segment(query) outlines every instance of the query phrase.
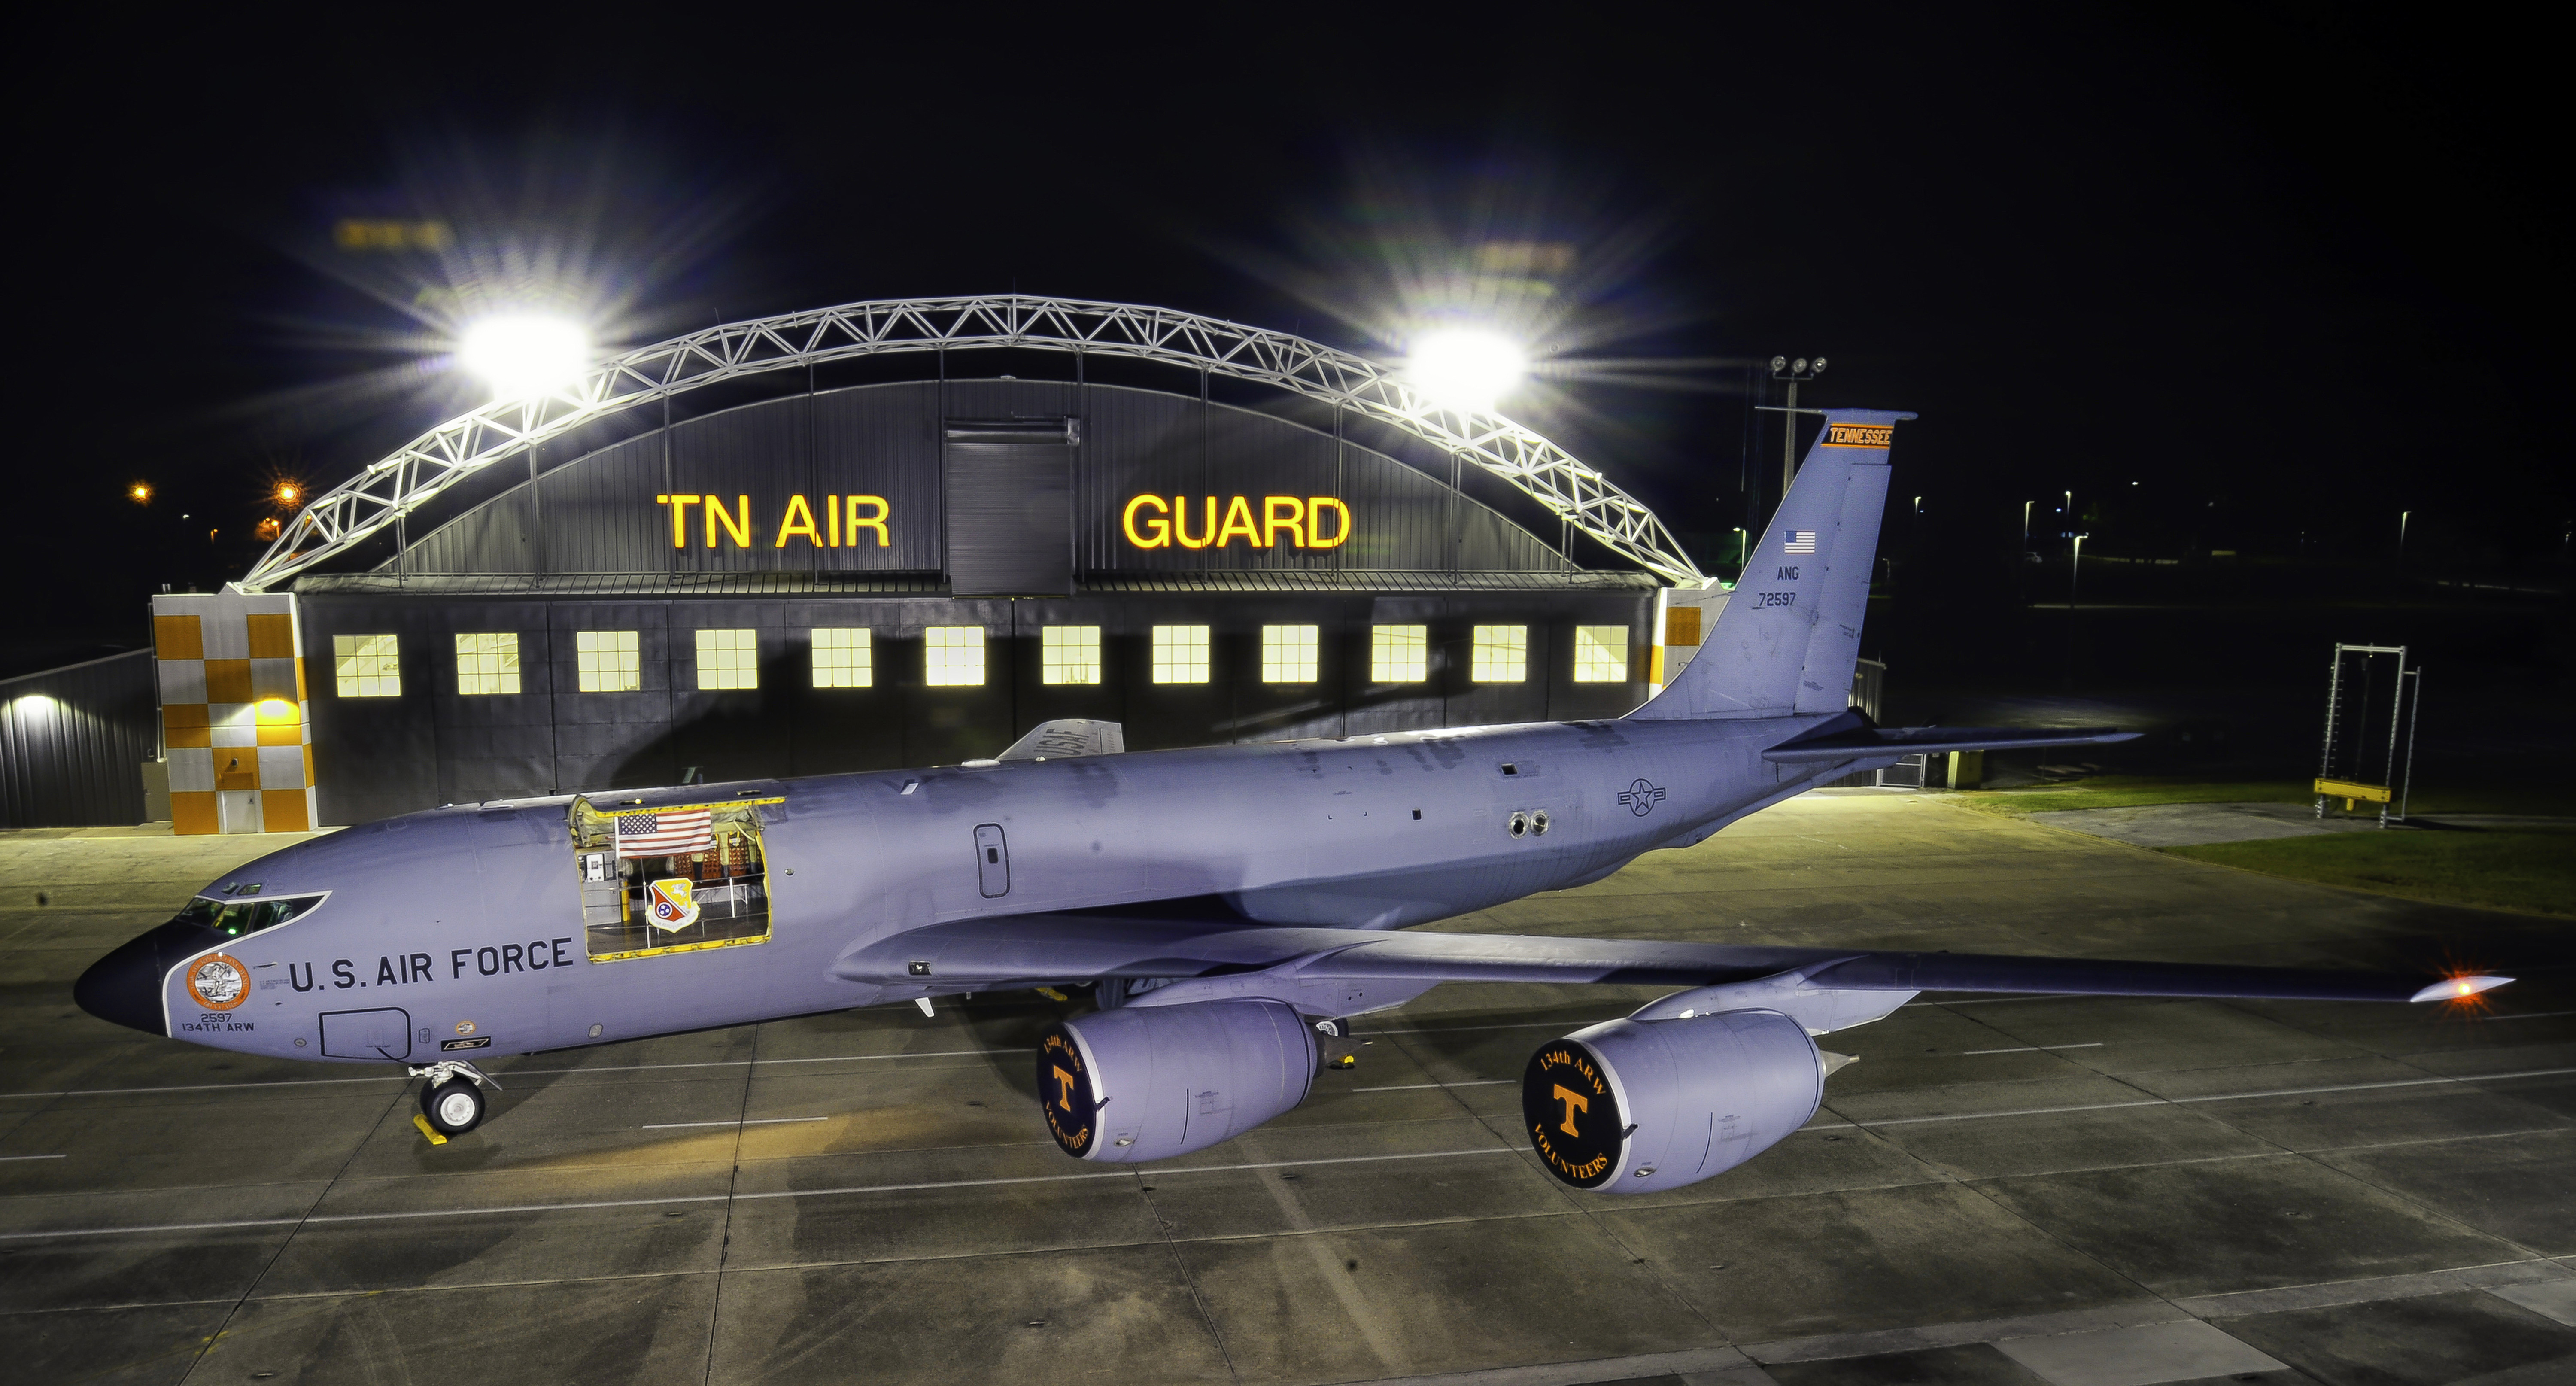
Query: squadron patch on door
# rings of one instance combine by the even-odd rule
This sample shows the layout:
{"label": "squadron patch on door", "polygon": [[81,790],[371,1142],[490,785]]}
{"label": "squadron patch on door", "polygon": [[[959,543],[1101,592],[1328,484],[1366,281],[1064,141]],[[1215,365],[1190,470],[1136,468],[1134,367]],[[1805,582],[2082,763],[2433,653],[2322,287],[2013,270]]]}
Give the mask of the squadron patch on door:
{"label": "squadron patch on door", "polygon": [[695,923],[700,916],[700,909],[693,896],[692,882],[686,879],[675,878],[652,881],[649,887],[651,899],[650,914],[653,925],[665,930],[676,931]]}

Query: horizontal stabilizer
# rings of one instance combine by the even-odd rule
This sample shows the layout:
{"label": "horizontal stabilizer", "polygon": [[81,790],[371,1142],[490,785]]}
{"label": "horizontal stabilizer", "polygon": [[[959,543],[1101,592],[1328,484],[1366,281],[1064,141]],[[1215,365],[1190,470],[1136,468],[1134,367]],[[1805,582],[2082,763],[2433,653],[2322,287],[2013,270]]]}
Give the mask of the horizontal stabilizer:
{"label": "horizontal stabilizer", "polygon": [[1103,720],[1071,718],[1044,721],[995,758],[1000,761],[1026,761],[1121,753],[1125,751],[1122,724]]}
{"label": "horizontal stabilizer", "polygon": [[1928,753],[2029,749],[2110,744],[2134,739],[2140,734],[2105,728],[1859,728],[1789,742],[1763,751],[1763,760],[1785,764],[1809,764]]}

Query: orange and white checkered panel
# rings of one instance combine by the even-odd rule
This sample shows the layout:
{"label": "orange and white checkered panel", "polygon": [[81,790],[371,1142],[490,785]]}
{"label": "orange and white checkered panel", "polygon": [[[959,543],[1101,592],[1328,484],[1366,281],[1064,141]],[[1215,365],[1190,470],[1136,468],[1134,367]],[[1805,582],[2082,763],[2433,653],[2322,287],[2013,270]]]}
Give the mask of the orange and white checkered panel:
{"label": "orange and white checkered panel", "polygon": [[308,831],[315,823],[310,718],[296,604],[291,594],[166,594],[153,598],[155,653],[175,833]]}

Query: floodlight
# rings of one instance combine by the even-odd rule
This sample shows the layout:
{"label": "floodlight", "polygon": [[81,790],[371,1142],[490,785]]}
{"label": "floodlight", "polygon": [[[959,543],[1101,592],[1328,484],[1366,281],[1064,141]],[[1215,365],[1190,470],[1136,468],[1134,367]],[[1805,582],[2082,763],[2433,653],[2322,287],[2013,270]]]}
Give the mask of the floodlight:
{"label": "floodlight", "polygon": [[1415,341],[1406,370],[1414,385],[1434,402],[1457,409],[1491,411],[1499,397],[1517,385],[1528,367],[1521,347],[1490,329],[1448,328],[1427,333]]}
{"label": "floodlight", "polygon": [[1775,373],[1786,369],[1789,363],[1787,357],[1775,355],[1770,364],[1771,368]]}
{"label": "floodlight", "polygon": [[484,319],[468,326],[461,335],[458,355],[465,367],[491,384],[499,398],[512,399],[542,393],[576,379],[589,364],[590,344],[582,327],[565,319],[533,314],[515,314]]}
{"label": "floodlight", "polygon": [[1811,374],[1822,374],[1827,366],[1826,358],[1819,356],[1811,361]]}
{"label": "floodlight", "polygon": [[1792,365],[1792,374],[1804,374],[1808,369],[1809,363],[1806,358],[1797,358]]}

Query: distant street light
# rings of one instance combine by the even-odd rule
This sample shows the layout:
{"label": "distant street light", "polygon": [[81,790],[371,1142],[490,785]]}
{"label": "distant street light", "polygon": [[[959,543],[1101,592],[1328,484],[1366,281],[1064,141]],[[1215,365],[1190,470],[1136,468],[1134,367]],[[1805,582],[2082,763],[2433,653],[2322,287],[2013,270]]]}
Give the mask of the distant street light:
{"label": "distant street light", "polygon": [[2066,683],[2071,692],[2075,683],[2078,578],[2080,574],[2081,544],[2090,534],[2077,533],[2073,536],[2073,560],[2070,565],[2070,581],[2067,630],[2068,635]]}
{"label": "distant street light", "polygon": [[139,504],[148,504],[152,498],[153,492],[149,484],[139,482],[130,486],[127,491],[128,498]]}
{"label": "distant street light", "polygon": [[2401,511],[2400,532],[2398,538],[2397,554],[2398,560],[2402,563],[2404,547],[2409,519],[2412,511]]}
{"label": "distant street light", "polygon": [[2024,508],[2023,540],[2025,556],[2030,553],[2030,537],[2031,519],[2035,501],[2026,500]]}

